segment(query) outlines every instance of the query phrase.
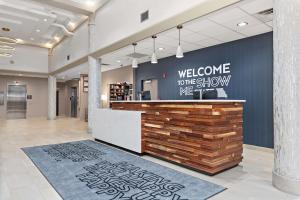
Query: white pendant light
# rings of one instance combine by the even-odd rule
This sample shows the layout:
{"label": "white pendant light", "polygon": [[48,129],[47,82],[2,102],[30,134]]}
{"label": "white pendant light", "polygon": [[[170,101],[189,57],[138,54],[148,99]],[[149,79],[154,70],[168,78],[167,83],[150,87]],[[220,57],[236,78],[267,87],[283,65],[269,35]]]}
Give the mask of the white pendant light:
{"label": "white pendant light", "polygon": [[156,53],[155,40],[155,39],[158,37],[154,35],[153,37],[152,35],[153,41],[153,53],[151,59],[151,63],[153,64],[157,64],[158,62]]}
{"label": "white pendant light", "polygon": [[132,68],[138,68],[138,63],[136,58],[135,57],[132,61]]}
{"label": "white pendant light", "polygon": [[183,50],[181,46],[181,29],[184,27],[182,25],[178,25],[177,28],[179,32],[179,43],[177,48],[176,57],[179,58],[183,58],[184,57],[183,52]]}
{"label": "white pendant light", "polygon": [[[138,68],[138,62],[136,58],[133,58],[132,63],[132,68]],[[134,55],[136,51],[135,52],[135,48],[137,44],[138,43],[134,43],[132,44],[134,48]]]}
{"label": "white pendant light", "polygon": [[176,57],[179,58],[183,58],[184,57],[183,52],[183,50],[180,44],[177,48]]}

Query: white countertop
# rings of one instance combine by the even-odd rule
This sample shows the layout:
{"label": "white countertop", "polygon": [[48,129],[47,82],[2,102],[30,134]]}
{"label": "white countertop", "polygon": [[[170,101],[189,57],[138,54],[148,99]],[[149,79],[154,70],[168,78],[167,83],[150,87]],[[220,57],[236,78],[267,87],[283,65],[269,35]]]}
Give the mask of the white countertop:
{"label": "white countertop", "polygon": [[170,103],[174,102],[178,102],[178,103],[182,102],[195,103],[199,102],[198,103],[204,102],[203,103],[209,102],[213,103],[212,102],[222,103],[223,102],[227,103],[232,102],[243,103],[247,101],[245,100],[239,100],[221,99],[207,99],[205,100],[145,100],[139,101],[141,100],[125,101],[111,101],[111,103],[143,103],[158,103],[163,102],[161,103],[166,103],[170,102]]}

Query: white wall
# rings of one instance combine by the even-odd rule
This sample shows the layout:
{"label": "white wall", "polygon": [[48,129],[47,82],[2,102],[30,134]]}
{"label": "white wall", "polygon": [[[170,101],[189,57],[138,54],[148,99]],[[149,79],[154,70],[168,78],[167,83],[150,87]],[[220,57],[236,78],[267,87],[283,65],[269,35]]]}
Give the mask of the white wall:
{"label": "white wall", "polygon": [[[95,36],[96,34],[95,49],[97,50],[103,47],[108,46],[117,41],[120,40],[160,22],[183,12],[208,0],[134,0],[112,0],[97,12],[95,21],[96,25]],[[73,61],[88,54],[88,27],[87,23],[76,31],[76,35],[64,41],[54,49],[52,59],[51,57],[50,71],[56,70]],[[140,14],[149,9],[149,20],[143,23],[140,23]],[[70,61],[66,60],[67,55],[71,55]]]}
{"label": "white wall", "polygon": [[[50,72],[60,68],[61,67],[76,60],[85,56],[88,54],[88,22],[85,22],[76,32],[74,36],[67,38],[61,43],[56,47],[53,50],[52,55],[50,58]],[[70,55],[70,59],[68,62],[67,57],[69,55]]]}
{"label": "white wall", "polygon": [[[112,0],[96,14],[96,36],[100,39],[95,41],[96,50],[109,45],[119,40],[127,37],[162,21],[174,16],[208,0],[128,0],[124,1],[116,0]],[[146,22],[140,23],[140,14],[149,9],[149,18]]]}
{"label": "white wall", "polygon": [[[0,70],[5,70],[22,71],[31,72],[48,73],[48,49],[44,48],[35,47],[24,45],[17,45],[12,57],[7,58],[5,57],[0,57]],[[9,63],[14,60],[14,64]]]}

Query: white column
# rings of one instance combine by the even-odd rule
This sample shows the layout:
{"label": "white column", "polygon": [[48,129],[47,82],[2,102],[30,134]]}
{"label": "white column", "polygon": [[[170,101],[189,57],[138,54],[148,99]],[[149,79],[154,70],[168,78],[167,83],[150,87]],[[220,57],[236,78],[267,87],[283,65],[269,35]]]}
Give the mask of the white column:
{"label": "white column", "polygon": [[91,133],[93,132],[92,128],[94,123],[96,122],[94,111],[102,106],[101,105],[101,59],[97,59],[90,56],[89,56],[88,60],[89,64],[89,82],[88,101],[88,132]]}
{"label": "white column", "polygon": [[95,14],[91,14],[89,17],[88,27],[89,29],[88,28],[89,34],[89,52],[92,53],[93,53],[94,50],[95,52],[95,40],[97,39],[95,33],[95,25],[96,27],[95,20]]}
{"label": "white column", "polygon": [[50,75],[48,78],[48,120],[55,120],[56,118],[56,86],[56,77]]}
{"label": "white column", "polygon": [[300,0],[275,0],[274,3],[274,81],[273,89],[274,93],[274,149],[275,159],[273,173],[273,185],[280,190],[293,194],[300,195],[300,111],[300,27]]}

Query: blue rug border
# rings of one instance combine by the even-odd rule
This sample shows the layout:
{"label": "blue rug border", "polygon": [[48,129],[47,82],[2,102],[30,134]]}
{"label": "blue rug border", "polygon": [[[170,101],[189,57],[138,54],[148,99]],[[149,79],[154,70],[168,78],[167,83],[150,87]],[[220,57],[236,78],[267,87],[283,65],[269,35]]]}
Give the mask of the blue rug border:
{"label": "blue rug border", "polygon": [[[86,140],[79,140],[67,142],[51,144],[47,144],[38,146],[22,147],[21,149],[25,154],[31,161],[39,171],[45,178],[47,181],[56,192],[62,199],[64,199],[61,194],[57,190],[51,182],[47,177],[42,171],[38,165],[33,161],[27,153],[26,150],[26,148],[34,148],[47,146],[52,145],[61,144],[65,144],[74,142],[91,141],[95,143],[99,143],[122,152],[138,157],[147,161],[161,166],[177,172],[178,173],[182,173],[188,176],[191,176],[191,175],[176,170],[162,165],[158,163],[153,162],[149,160],[142,158],[142,153],[141,156],[138,155],[130,152],[113,146],[106,143],[102,143],[101,141],[90,140],[88,139]],[[205,199],[207,200],[227,190],[229,188],[222,186],[224,189],[212,195]],[[218,185],[220,184],[212,183]],[[192,177],[197,178],[193,176],[192,176]],[[206,181],[207,180],[202,180],[204,181]],[[201,180],[203,179],[199,179]],[[208,180],[207,182],[209,182]]]}

